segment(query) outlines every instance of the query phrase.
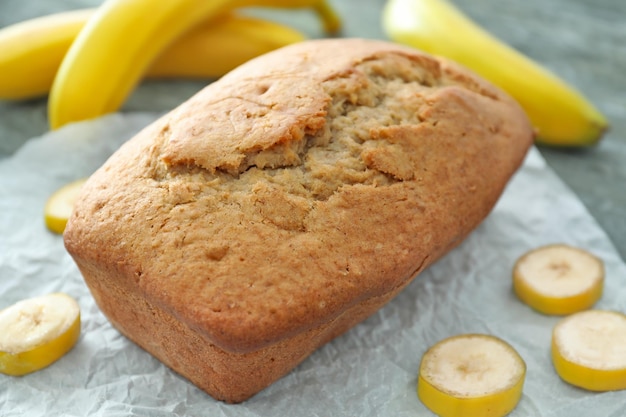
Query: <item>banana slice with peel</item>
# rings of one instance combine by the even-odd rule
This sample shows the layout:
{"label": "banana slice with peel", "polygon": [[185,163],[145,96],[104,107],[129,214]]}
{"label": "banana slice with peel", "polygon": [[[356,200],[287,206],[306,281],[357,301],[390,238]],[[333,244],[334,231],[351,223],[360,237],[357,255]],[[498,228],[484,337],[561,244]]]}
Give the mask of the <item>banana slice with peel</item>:
{"label": "banana slice with peel", "polygon": [[53,193],[48,199],[44,208],[44,217],[45,223],[49,230],[59,234],[63,233],[74,206],[74,204],[86,179],[80,179],[62,187]]}
{"label": "banana slice with peel", "polygon": [[573,385],[587,390],[596,391],[626,390],[626,315],[615,311],[593,310],[587,310],[569,316],[561,320],[553,329],[552,342],[552,358],[556,371],[563,380]]}
{"label": "banana slice with peel", "polygon": [[571,147],[592,145],[599,141],[608,126],[608,120],[579,91],[542,66],[496,38],[480,27],[448,0],[388,0],[383,11],[383,28],[390,39],[451,59],[469,68],[506,91],[520,103],[537,131],[537,142],[548,145]]}
{"label": "banana slice with peel", "polygon": [[526,371],[525,362],[511,345],[494,336],[481,334],[462,334],[445,339],[432,346],[423,356],[419,371],[417,390],[418,396],[425,406],[440,417],[461,417],[465,416],[482,417],[492,417],[503,416],[511,412],[517,405],[521,398]]}
{"label": "banana slice with peel", "polygon": [[[294,28],[267,20],[228,13],[201,23],[198,27],[184,34],[158,56],[145,73],[146,78],[178,78],[183,77],[206,78],[217,78],[241,64],[254,57],[286,45],[304,40],[306,35]],[[19,100],[30,99],[43,96],[49,93],[56,73],[68,49],[89,18],[95,13],[95,9],[82,9],[74,11],[63,12],[24,21],[0,30],[0,79],[0,99]]]}
{"label": "banana slice with peel", "polygon": [[332,9],[318,6],[326,0],[193,0],[162,1],[144,0],[106,0],[89,20],[77,36],[64,58],[55,77],[48,100],[48,118],[51,129],[55,129],[67,123],[90,119],[118,110],[133,89],[159,54],[177,39],[197,25],[238,7],[255,6],[286,7],[315,7],[316,11],[329,13]]}
{"label": "banana slice with peel", "polygon": [[604,266],[602,261],[591,253],[582,249],[562,244],[554,244],[541,247],[530,251],[518,259],[513,270],[513,283],[514,291],[520,299],[534,309],[544,314],[553,315],[567,315],[590,308],[601,298],[604,284]]}
{"label": "banana slice with peel", "polygon": [[76,301],[71,297],[62,293],[53,293],[48,295],[22,300],[0,312],[0,372],[8,375],[21,376],[41,369],[53,363],[67,353],[76,343],[80,334],[80,310]]}

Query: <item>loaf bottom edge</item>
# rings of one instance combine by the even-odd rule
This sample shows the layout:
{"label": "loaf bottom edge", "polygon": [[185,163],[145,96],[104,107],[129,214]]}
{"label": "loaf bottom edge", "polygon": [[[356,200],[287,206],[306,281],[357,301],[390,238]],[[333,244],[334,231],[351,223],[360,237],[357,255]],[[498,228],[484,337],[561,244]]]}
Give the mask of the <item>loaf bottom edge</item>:
{"label": "loaf bottom edge", "polygon": [[412,279],[407,279],[403,284],[383,295],[367,299],[350,307],[333,320],[254,351],[242,353],[226,351],[207,340],[205,336],[174,317],[169,313],[128,288],[121,287],[118,283],[125,280],[112,277],[110,271],[105,272],[77,260],[78,267],[98,307],[116,329],[126,337],[174,371],[217,400],[229,403],[242,403],[287,374],[319,348],[373,314],[398,294]]}

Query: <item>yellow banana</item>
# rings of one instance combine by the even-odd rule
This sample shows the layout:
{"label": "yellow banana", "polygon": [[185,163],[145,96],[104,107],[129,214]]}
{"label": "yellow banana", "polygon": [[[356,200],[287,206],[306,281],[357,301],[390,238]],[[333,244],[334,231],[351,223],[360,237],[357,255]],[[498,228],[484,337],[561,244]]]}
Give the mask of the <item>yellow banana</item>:
{"label": "yellow banana", "polygon": [[277,23],[256,18],[227,14],[211,24],[205,24],[190,31],[163,52],[148,70],[147,77],[172,78],[182,77],[197,78],[218,78],[236,67],[252,58],[283,46],[305,40],[306,36],[299,31]]}
{"label": "yellow banana", "polygon": [[51,85],[58,67],[63,57],[71,43],[93,11],[84,9],[82,10],[60,13],[37,18],[12,25],[0,30],[0,86],[0,99],[19,99],[35,97],[47,93]]}
{"label": "yellow banana", "polygon": [[595,144],[602,136],[608,126],[607,119],[578,91],[542,66],[497,39],[480,27],[447,0],[388,0],[383,11],[382,21],[384,30],[390,39],[431,53],[449,58],[469,68],[509,93],[521,104],[537,131],[537,142],[553,146],[585,146]]}
{"label": "yellow banana", "polygon": [[118,109],[157,56],[176,39],[202,22],[238,7],[255,6],[286,7],[313,7],[319,13],[331,13],[332,9],[320,8],[319,4],[325,0],[190,0],[164,1],[142,0],[106,0],[88,21],[74,41],[64,58],[55,77],[48,100],[48,115],[50,127],[54,129],[71,122],[94,118]]}
{"label": "yellow banana", "polygon": [[[148,70],[146,77],[184,77],[217,78],[249,59],[282,46],[304,40],[305,36],[300,32],[287,26],[265,20],[228,13],[202,24],[186,33],[165,50]],[[48,94],[55,75],[69,47],[86,22],[94,13],[96,9],[84,9],[76,11],[63,12],[22,22],[0,30],[0,68],[0,99],[20,100],[34,98]]]}

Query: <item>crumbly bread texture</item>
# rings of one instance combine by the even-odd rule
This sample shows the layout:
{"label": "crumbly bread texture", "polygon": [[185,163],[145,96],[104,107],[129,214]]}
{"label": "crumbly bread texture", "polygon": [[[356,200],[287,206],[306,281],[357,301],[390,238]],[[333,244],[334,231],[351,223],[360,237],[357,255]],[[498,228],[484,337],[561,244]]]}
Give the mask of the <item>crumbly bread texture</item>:
{"label": "crumbly bread texture", "polygon": [[316,349],[370,315],[400,292],[417,274],[462,241],[487,216],[530,147],[534,134],[522,110],[512,99],[477,76],[449,62],[387,42],[358,39],[329,39],[303,42],[254,59],[215,82],[124,144],[88,181],[65,231],[65,242],[101,310],[122,333],[215,398],[229,402],[242,402],[290,371]]}

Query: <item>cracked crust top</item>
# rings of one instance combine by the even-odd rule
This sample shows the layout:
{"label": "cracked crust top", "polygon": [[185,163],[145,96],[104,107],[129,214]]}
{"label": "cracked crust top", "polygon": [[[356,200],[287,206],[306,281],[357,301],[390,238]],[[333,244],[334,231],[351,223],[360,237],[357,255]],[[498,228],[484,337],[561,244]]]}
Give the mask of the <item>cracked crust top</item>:
{"label": "cracked crust top", "polygon": [[532,143],[533,132],[522,110],[510,97],[462,68],[411,49],[384,42],[358,39],[324,40],[303,42],[252,60],[208,87],[126,143],[89,180],[65,232],[66,247],[78,262],[123,275],[125,288],[140,293],[224,349],[240,352],[250,351],[327,322],[355,304],[399,288],[458,243],[487,216]]}

